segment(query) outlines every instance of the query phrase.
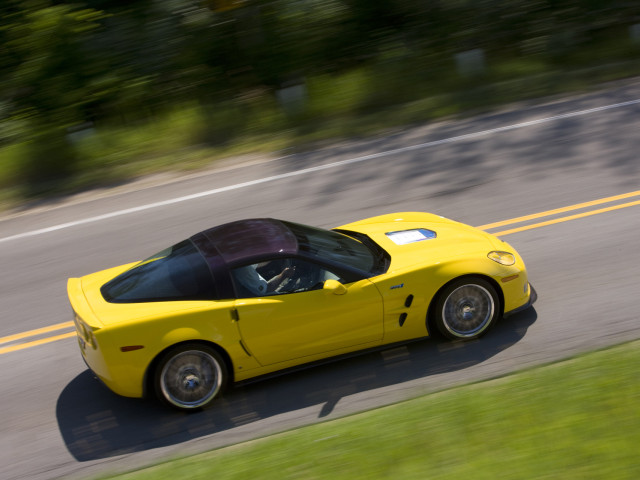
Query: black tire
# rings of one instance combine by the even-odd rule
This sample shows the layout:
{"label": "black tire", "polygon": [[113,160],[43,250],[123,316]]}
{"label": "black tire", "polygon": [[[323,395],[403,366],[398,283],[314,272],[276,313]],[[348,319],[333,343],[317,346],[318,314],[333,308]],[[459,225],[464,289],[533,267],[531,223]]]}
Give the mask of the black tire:
{"label": "black tire", "polygon": [[442,335],[450,339],[461,340],[471,340],[479,337],[495,324],[501,314],[501,308],[500,299],[493,285],[486,280],[478,277],[464,277],[449,283],[440,293],[436,302],[434,314],[435,325]]}
{"label": "black tire", "polygon": [[226,363],[220,354],[213,348],[203,344],[191,343],[179,345],[166,351],[158,363],[154,373],[154,386],[156,395],[163,403],[180,410],[194,410],[207,406],[225,389],[228,379],[228,371]]}

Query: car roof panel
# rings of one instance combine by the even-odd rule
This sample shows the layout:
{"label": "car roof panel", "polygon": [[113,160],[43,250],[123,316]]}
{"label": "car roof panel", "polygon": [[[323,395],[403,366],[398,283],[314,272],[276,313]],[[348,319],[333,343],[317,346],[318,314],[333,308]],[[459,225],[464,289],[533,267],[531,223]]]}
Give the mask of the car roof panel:
{"label": "car roof panel", "polygon": [[[268,218],[240,220],[214,227],[201,232],[206,237],[225,263],[229,265],[252,259],[277,255],[295,255],[298,251],[298,242],[293,233],[280,221]],[[212,251],[204,250],[202,254],[213,255]]]}

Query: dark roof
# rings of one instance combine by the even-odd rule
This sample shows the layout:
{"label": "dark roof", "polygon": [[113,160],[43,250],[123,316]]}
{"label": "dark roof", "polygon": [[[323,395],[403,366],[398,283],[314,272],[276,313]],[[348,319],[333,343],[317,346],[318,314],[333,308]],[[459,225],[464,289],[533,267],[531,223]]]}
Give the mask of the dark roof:
{"label": "dark roof", "polygon": [[[285,255],[291,255],[298,252],[298,242],[293,233],[280,220],[268,219],[253,219],[241,220],[210,228],[193,237],[204,235],[217,252],[222,258],[225,263],[230,264],[261,257],[280,254]],[[211,250],[202,252],[207,256],[214,254]],[[200,246],[203,242],[198,242]]]}

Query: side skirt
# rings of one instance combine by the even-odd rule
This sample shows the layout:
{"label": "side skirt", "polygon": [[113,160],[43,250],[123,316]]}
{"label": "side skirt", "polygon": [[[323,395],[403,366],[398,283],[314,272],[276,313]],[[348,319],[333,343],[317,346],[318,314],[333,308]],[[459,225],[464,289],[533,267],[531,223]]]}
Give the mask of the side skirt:
{"label": "side skirt", "polygon": [[426,336],[416,338],[369,348],[327,358],[303,364],[254,377],[234,383],[232,387],[240,387],[269,379],[278,377],[292,373],[305,370],[319,366],[341,361],[347,359],[367,354],[394,348],[423,340],[429,338],[431,338]]}

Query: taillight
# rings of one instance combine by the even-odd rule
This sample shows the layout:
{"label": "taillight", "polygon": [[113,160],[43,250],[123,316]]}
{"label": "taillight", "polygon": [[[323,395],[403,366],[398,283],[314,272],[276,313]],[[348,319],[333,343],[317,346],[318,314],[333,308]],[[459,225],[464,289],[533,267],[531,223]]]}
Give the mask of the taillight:
{"label": "taillight", "polygon": [[90,345],[94,350],[97,349],[97,341],[91,327],[84,322],[82,320],[76,313],[74,317],[74,322],[78,333],[83,339],[86,343]]}

